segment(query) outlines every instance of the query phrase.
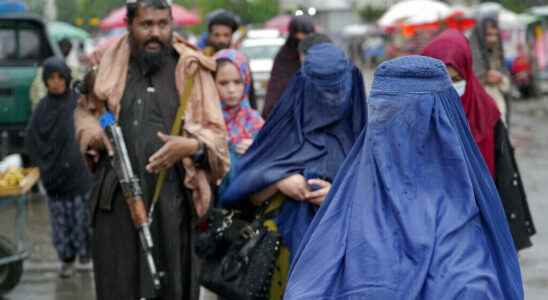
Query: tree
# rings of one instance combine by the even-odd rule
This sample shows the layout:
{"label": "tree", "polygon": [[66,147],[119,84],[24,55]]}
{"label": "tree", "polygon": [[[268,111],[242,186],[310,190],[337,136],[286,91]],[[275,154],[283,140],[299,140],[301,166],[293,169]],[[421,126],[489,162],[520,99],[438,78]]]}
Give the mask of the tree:
{"label": "tree", "polygon": [[193,32],[198,33],[206,30],[205,17],[209,13],[217,9],[222,8],[231,11],[240,16],[241,19],[244,24],[260,24],[279,14],[280,10],[279,0],[175,0],[174,2],[188,9],[197,11],[204,20],[205,21],[201,24],[188,29]]}
{"label": "tree", "polygon": [[520,13],[524,12],[531,6],[536,2],[540,3],[540,2],[545,0],[494,0],[496,1],[490,0],[483,0],[480,2],[496,2],[501,4],[505,8],[515,12]]}
{"label": "tree", "polygon": [[81,1],[69,0],[56,0],[57,10],[57,16],[58,20],[70,23],[74,23],[74,19],[77,15],[79,11],[79,2]]}
{"label": "tree", "polygon": [[[249,24],[262,23],[267,20],[278,14],[280,9],[279,0],[176,0],[173,2],[179,4],[188,9],[194,9],[203,17],[215,9],[222,8],[232,11],[240,16],[242,20],[245,24]],[[125,5],[126,0],[56,0],[58,9],[58,19],[70,23],[75,23],[76,19],[80,18],[88,22],[93,18],[104,18],[111,10]],[[37,13],[42,14],[44,0],[27,0],[32,10]],[[205,23],[197,27],[192,31],[197,31],[205,29]]]}
{"label": "tree", "polygon": [[175,2],[187,8],[194,8],[198,10],[202,16],[206,16],[210,12],[216,9],[221,8],[231,11],[239,15],[245,24],[251,24],[262,23],[275,16],[280,12],[279,0],[176,0]]}
{"label": "tree", "polygon": [[370,22],[375,22],[384,14],[386,10],[384,9],[376,8],[372,6],[368,5],[367,5],[358,10],[360,17],[363,21]]}
{"label": "tree", "polygon": [[45,2],[46,1],[40,0],[27,0],[26,2],[28,5],[31,12],[38,14],[42,14]]}

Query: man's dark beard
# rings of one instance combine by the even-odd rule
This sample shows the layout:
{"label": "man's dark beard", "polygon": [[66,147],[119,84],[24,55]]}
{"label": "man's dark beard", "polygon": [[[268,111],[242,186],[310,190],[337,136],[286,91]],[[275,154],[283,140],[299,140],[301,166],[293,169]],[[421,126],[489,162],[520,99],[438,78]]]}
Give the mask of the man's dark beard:
{"label": "man's dark beard", "polygon": [[[153,38],[146,41],[142,46],[136,45],[136,43],[131,37],[132,43],[132,56],[136,59],[138,63],[141,67],[143,72],[148,75],[152,74],[156,72],[162,67],[165,62],[165,58],[169,55],[169,50],[171,49],[171,45],[167,45],[163,42],[158,39]],[[159,51],[155,52],[150,52],[145,49],[146,45],[152,42],[156,42],[161,46]]]}
{"label": "man's dark beard", "polygon": [[230,48],[230,44],[226,43],[217,43],[209,42],[208,44],[217,52],[221,50]]}

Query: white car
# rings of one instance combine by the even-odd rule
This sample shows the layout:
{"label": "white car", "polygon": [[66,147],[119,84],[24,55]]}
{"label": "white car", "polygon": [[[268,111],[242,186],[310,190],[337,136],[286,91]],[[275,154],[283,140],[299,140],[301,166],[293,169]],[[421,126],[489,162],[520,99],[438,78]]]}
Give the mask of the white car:
{"label": "white car", "polygon": [[248,58],[250,62],[250,68],[253,76],[255,93],[257,100],[257,105],[260,112],[264,105],[264,99],[274,59],[280,48],[285,43],[285,39],[279,35],[273,36],[274,32],[271,31],[261,30],[261,33],[267,33],[270,35],[259,35],[258,31],[251,31],[248,34],[248,38],[242,42],[240,49]]}

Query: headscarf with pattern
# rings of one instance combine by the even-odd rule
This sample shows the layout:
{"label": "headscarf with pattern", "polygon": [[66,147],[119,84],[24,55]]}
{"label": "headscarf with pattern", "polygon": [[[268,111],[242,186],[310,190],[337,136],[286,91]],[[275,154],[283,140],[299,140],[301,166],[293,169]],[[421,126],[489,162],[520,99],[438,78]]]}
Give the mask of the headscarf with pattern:
{"label": "headscarf with pattern", "polygon": [[214,57],[218,62],[224,60],[230,61],[239,71],[244,87],[244,93],[242,94],[240,103],[236,106],[227,106],[222,98],[222,104],[223,112],[228,133],[229,140],[232,145],[236,145],[245,139],[252,139],[258,132],[265,123],[258,112],[250,107],[249,96],[252,82],[251,77],[251,73],[248,60],[244,54],[234,49],[225,49],[218,52]]}

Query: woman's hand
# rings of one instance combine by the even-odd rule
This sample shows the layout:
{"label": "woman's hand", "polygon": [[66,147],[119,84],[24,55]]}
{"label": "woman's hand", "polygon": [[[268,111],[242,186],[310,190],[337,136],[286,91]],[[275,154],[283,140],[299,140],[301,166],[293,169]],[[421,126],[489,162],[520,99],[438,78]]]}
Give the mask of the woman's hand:
{"label": "woman's hand", "polygon": [[237,144],[235,150],[239,155],[243,155],[249,148],[253,142],[253,140],[251,139],[244,139]]}
{"label": "woman's hand", "polygon": [[276,186],[279,191],[290,198],[299,201],[305,201],[307,198],[310,192],[308,188],[308,184],[303,176],[299,174],[295,174],[285,178],[277,182]]}
{"label": "woman's hand", "polygon": [[319,179],[312,179],[308,180],[308,186],[312,186],[314,185],[319,187],[320,188],[316,190],[311,192],[307,194],[306,201],[307,201],[318,206],[320,206],[324,201],[331,188],[331,184],[330,182]]}

